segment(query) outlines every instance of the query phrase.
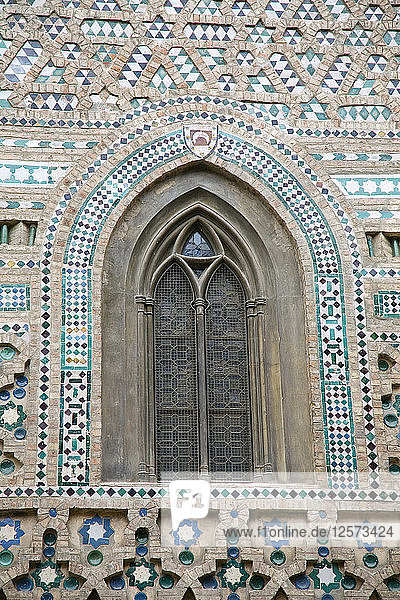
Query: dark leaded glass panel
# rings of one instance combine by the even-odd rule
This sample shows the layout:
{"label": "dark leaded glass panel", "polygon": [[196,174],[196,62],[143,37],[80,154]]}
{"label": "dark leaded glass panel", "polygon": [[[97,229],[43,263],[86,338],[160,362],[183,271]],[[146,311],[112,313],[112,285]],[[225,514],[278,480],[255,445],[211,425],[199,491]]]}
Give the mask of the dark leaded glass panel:
{"label": "dark leaded glass panel", "polygon": [[187,277],[179,266],[173,264],[159,280],[155,292],[154,319],[155,375],[155,393],[157,468],[159,474],[166,472],[198,471],[198,413],[196,365],[195,313],[192,307],[193,293]]}
{"label": "dark leaded glass panel", "polygon": [[193,257],[211,257],[215,254],[211,245],[205,236],[197,231],[191,234],[184,245],[182,253],[184,256]]}
{"label": "dark leaded glass panel", "polygon": [[211,472],[250,472],[252,468],[251,433],[250,406],[248,378],[246,319],[245,299],[243,289],[237,277],[226,265],[222,264],[213,275],[208,288],[207,298],[209,305],[206,311],[207,390],[209,430],[209,456]]}

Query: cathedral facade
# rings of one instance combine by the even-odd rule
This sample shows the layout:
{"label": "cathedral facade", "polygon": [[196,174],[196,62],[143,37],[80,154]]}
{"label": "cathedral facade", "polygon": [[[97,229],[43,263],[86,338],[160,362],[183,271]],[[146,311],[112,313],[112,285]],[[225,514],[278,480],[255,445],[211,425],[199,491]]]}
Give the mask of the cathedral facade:
{"label": "cathedral facade", "polygon": [[0,600],[302,600],[387,600],[399,597],[400,585],[400,335],[400,4],[386,0],[127,0],[0,0]]}

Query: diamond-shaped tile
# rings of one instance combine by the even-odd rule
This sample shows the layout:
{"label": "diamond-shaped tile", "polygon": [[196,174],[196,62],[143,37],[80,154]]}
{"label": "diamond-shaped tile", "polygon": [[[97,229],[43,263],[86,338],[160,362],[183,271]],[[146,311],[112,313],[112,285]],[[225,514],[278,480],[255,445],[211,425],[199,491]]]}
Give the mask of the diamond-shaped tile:
{"label": "diamond-shaped tile", "polygon": [[252,42],[258,44],[264,44],[272,42],[272,38],[271,36],[275,29],[266,27],[260,19],[254,26],[246,26],[246,31],[249,32],[245,42]]}
{"label": "diamond-shaped tile", "polygon": [[169,51],[168,55],[189,87],[197,89],[202,89],[205,80],[194,63],[182,47],[174,47]]}
{"label": "diamond-shaped tile", "polygon": [[109,21],[97,19],[85,19],[81,24],[81,29],[84,34],[88,36],[97,36],[113,38],[131,38],[134,32],[132,25],[128,22],[115,20]]}
{"label": "diamond-shaped tile", "polygon": [[373,88],[375,81],[374,79],[368,79],[361,73],[356,79],[353,84],[349,92],[350,95],[371,96],[375,96],[376,94]]}
{"label": "diamond-shaped tile", "polygon": [[173,80],[163,66],[160,66],[150,82],[148,87],[158,89],[161,93],[165,93],[169,89],[176,89],[176,86]]}
{"label": "diamond-shaped tile", "polygon": [[328,105],[325,103],[320,103],[317,99],[313,98],[313,99],[306,103],[301,103],[301,107],[302,111],[300,115],[300,119],[304,119],[314,121],[319,120],[317,121],[325,120],[328,118],[325,111]]}
{"label": "diamond-shaped tile", "polygon": [[134,51],[126,64],[122,70],[119,78],[119,82],[122,87],[132,87],[136,84],[142,73],[148,64],[152,56],[152,52],[148,46],[138,46]]}
{"label": "diamond-shaped tile", "polygon": [[323,54],[315,53],[313,50],[309,49],[304,53],[298,53],[297,55],[303,67],[310,75],[314,75],[315,72],[318,68],[324,55]]}
{"label": "diamond-shaped tile", "polygon": [[233,26],[227,25],[218,25],[190,23],[184,27],[184,33],[189,39],[198,40],[224,42],[230,42],[236,37],[236,31]]}
{"label": "diamond-shaped tile", "polygon": [[7,80],[13,83],[19,83],[24,80],[25,77],[31,68],[36,62],[42,53],[42,45],[36,40],[28,40],[20,49],[15,56],[5,71],[4,74]]}
{"label": "diamond-shaped tile", "polygon": [[273,53],[270,57],[270,61],[272,66],[281,79],[287,88],[290,93],[296,94],[300,94],[304,89],[304,85],[300,78],[296,74],[291,65],[283,54],[277,53]]}
{"label": "diamond-shaped tile", "polygon": [[63,77],[65,71],[65,67],[57,67],[51,59],[42,69],[39,75],[36,79],[36,83],[65,84]]}
{"label": "diamond-shaped tile", "polygon": [[204,61],[208,67],[212,70],[217,66],[223,65],[227,64],[223,57],[227,49],[221,48],[197,48],[197,51]]}
{"label": "diamond-shaped tile", "polygon": [[331,93],[336,93],[339,89],[351,67],[352,63],[351,58],[347,55],[342,55],[336,59],[322,82],[322,87]]}
{"label": "diamond-shaped tile", "polygon": [[257,75],[252,76],[248,76],[249,84],[247,91],[255,92],[260,93],[258,92],[265,93],[274,93],[275,89],[270,80],[263,70],[260,70]]}
{"label": "diamond-shaped tile", "polygon": [[359,105],[355,106],[343,106],[338,109],[338,114],[343,121],[366,122],[386,122],[391,116],[391,112],[388,107],[381,105],[366,106]]}

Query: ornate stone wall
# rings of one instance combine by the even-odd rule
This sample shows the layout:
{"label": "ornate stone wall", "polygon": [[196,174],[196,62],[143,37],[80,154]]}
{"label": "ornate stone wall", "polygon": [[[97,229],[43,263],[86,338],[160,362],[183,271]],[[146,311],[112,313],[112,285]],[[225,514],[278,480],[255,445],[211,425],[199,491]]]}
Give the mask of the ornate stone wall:
{"label": "ornate stone wall", "polygon": [[[0,0],[0,487],[0,598],[8,600],[115,599],[227,599],[231,600],[323,598],[386,599],[397,597],[400,586],[399,538],[351,530],[351,541],[328,542],[319,534],[314,543],[294,544],[285,536],[273,541],[269,529],[297,518],[304,524],[322,527],[368,519],[368,526],[395,523],[399,507],[400,439],[399,303],[400,285],[400,134],[399,121],[400,3],[341,0],[298,0],[291,2],[248,0],[103,0]],[[171,534],[159,512],[168,505],[168,487],[154,482],[102,481],[101,331],[103,263],[108,242],[127,210],[165,185],[174,185],[175,172],[189,174],[199,168],[246,187],[271,209],[291,236],[303,274],[315,481],[289,484],[272,478],[241,485],[212,485],[209,517],[203,522],[190,521]],[[228,530],[261,527],[255,543],[223,534]],[[195,146],[193,129],[209,134],[209,143]],[[287,423],[301,437],[296,421]]]}

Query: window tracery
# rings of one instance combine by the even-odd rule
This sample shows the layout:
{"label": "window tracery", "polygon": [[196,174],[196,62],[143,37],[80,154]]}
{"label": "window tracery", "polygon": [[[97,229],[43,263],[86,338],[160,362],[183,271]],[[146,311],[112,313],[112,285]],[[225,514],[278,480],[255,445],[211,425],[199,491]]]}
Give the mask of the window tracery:
{"label": "window tracery", "polygon": [[[202,227],[192,229],[182,245],[183,233],[178,237],[171,263],[157,281],[154,296],[155,408],[156,426],[156,460],[158,473],[173,472],[249,473],[252,469],[251,426],[251,414],[248,374],[246,303],[243,287],[233,270],[227,265],[223,245],[216,234],[212,232],[219,254],[215,252]],[[190,272],[195,273],[196,279],[190,279]]]}

